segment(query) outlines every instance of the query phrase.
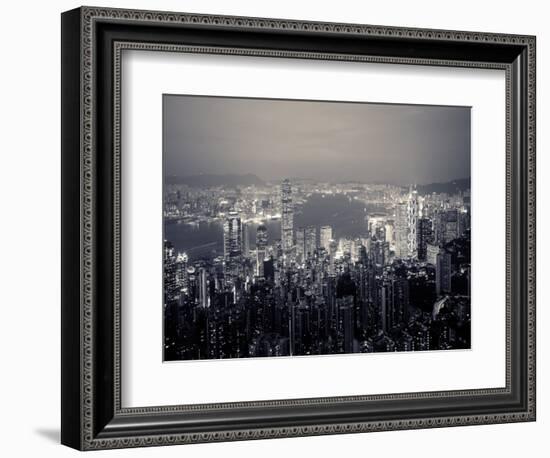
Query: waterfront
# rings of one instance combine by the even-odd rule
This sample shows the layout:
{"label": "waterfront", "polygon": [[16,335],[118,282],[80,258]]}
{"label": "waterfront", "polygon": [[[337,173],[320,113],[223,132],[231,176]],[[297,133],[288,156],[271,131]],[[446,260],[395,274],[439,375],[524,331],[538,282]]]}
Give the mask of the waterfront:
{"label": "waterfront", "polygon": [[[384,212],[384,208],[378,205],[368,204],[351,198],[344,194],[312,194],[300,208],[295,217],[295,223],[296,227],[332,225],[335,238],[346,237],[357,237],[366,235],[367,231],[366,217],[370,214]],[[177,252],[187,252],[190,261],[202,259],[211,259],[217,256],[223,256],[223,221],[213,221],[190,224],[169,222],[165,224],[164,232],[164,238],[172,242]],[[268,243],[272,244],[281,236],[281,219],[274,219],[262,223],[267,227]],[[259,223],[255,222],[249,222],[249,245],[253,248],[256,244],[256,230]]]}

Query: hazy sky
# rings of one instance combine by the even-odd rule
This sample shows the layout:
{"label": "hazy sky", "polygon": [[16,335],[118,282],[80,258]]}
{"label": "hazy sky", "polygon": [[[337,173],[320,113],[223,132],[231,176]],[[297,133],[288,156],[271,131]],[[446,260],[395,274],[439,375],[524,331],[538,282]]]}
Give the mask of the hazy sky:
{"label": "hazy sky", "polygon": [[293,101],[284,100],[165,95],[163,106],[163,132],[165,171],[166,175],[229,174],[252,173],[265,180],[296,177],[338,181],[353,180],[368,182],[382,182],[406,185],[449,181],[470,176],[470,108],[415,105],[393,105],[358,103]]}

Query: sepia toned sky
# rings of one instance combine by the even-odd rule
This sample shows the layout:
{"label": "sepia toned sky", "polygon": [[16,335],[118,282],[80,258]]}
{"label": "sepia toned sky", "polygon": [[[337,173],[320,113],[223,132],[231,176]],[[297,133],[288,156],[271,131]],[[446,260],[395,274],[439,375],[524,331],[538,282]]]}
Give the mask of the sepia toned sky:
{"label": "sepia toned sky", "polygon": [[202,174],[254,174],[265,180],[276,180],[286,177],[310,178],[319,180],[377,182],[405,185],[443,182],[470,176],[470,108],[438,106],[301,101],[173,95],[163,95],[163,146],[165,174],[182,176]]}

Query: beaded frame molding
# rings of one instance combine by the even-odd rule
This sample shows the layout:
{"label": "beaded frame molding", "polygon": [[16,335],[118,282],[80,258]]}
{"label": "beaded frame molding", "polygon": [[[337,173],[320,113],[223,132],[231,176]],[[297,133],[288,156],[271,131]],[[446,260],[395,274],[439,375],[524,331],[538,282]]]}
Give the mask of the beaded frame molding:
{"label": "beaded frame molding", "polygon": [[[527,421],[535,421],[535,37],[530,36],[237,17],[83,7],[62,13],[62,444],[84,450],[375,431]],[[249,402],[129,408],[121,406],[120,219],[120,132],[121,54],[125,50],[236,55],[456,67],[501,69],[506,73],[506,386],[502,388]]]}

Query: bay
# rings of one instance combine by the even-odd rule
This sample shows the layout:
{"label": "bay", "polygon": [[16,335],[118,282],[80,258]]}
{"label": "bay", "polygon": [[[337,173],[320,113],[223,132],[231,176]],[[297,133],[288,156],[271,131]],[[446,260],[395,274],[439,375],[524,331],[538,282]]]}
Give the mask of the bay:
{"label": "bay", "polygon": [[[294,219],[294,228],[310,226],[315,226],[319,232],[319,226],[330,225],[333,229],[333,238],[338,239],[344,237],[356,237],[367,236],[367,225],[366,218],[369,213],[385,212],[382,207],[364,203],[342,194],[312,194],[305,203],[297,208]],[[217,221],[215,222],[203,222],[196,224],[183,224],[171,223],[165,224],[165,239],[171,241],[178,252],[185,251],[188,255],[191,262],[201,259],[210,259],[214,257],[223,255],[223,222]],[[268,243],[271,244],[281,237],[281,220],[270,220],[263,224],[267,227],[268,237]],[[249,230],[249,245],[251,249],[255,248],[257,224],[248,222]]]}

